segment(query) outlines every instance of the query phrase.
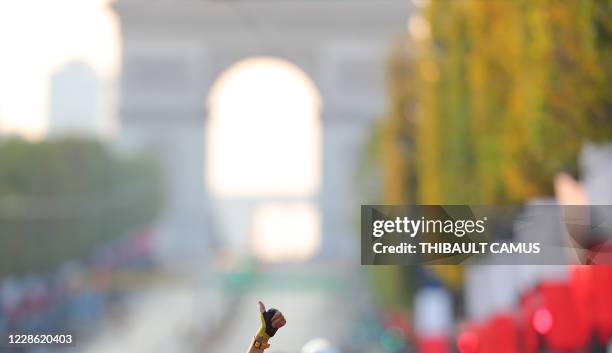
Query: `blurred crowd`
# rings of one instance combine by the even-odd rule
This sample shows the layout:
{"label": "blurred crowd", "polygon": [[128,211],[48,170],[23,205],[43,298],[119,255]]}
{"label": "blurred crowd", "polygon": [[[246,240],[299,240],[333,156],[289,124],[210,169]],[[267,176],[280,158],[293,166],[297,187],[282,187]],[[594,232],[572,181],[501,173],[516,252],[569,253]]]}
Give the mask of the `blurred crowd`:
{"label": "blurred crowd", "polygon": [[56,269],[52,269],[47,273],[31,273],[6,277],[0,280],[0,333],[55,333],[68,332],[86,335],[94,330],[101,319],[114,312],[127,292],[116,278],[122,274],[152,270],[155,265],[151,253],[152,230],[144,230],[114,241],[99,248],[86,259],[73,259]]}

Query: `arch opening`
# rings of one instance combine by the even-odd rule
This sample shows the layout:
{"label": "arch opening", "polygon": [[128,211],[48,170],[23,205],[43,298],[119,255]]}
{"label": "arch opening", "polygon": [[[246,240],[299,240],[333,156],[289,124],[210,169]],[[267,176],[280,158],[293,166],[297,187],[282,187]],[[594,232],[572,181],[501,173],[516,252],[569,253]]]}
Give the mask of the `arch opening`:
{"label": "arch opening", "polygon": [[[267,261],[299,261],[312,257],[318,250],[320,243],[320,220],[318,207],[311,201],[318,194],[321,175],[321,136],[320,119],[321,99],[313,82],[300,68],[284,60],[268,57],[247,58],[231,66],[222,73],[213,86],[207,102],[209,110],[206,133],[206,184],[210,193],[215,199],[256,200],[247,232],[251,235],[250,243],[253,253]],[[289,231],[292,224],[300,227],[299,231]]]}
{"label": "arch opening", "polygon": [[303,71],[293,64],[275,58],[259,57],[244,60],[230,67],[222,74],[214,85],[208,100],[209,114],[207,134],[207,185],[213,195],[227,197],[312,196],[318,190],[320,179],[320,97],[314,84]]}

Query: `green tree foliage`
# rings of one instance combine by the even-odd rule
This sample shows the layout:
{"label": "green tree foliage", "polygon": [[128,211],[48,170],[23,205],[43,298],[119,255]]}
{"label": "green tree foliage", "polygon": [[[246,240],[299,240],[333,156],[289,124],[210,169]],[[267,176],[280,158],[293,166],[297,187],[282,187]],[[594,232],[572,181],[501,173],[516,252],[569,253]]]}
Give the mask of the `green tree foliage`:
{"label": "green tree foliage", "polygon": [[552,195],[552,178],[559,170],[577,174],[577,156],[584,141],[600,142],[612,140],[612,23],[609,19],[612,12],[612,1],[576,0],[508,1],[435,0],[424,10],[432,31],[427,39],[401,38],[392,53],[390,63],[390,111],[383,124],[380,150],[384,179],[384,201],[390,203],[482,203],[518,203],[535,196]]}
{"label": "green tree foliage", "polygon": [[29,271],[47,271],[67,260],[78,259],[88,256],[95,246],[123,236],[128,232],[150,224],[156,216],[161,204],[160,174],[155,164],[145,157],[119,157],[110,152],[106,146],[94,141],[71,139],[34,143],[14,139],[0,142],[0,277],[10,273],[23,273]]}

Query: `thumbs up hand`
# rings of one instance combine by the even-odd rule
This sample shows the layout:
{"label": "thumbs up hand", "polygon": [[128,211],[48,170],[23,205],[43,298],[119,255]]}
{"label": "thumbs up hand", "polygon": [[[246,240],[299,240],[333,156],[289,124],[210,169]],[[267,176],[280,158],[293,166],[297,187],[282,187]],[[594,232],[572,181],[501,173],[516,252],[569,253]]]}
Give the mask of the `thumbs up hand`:
{"label": "thumbs up hand", "polygon": [[275,309],[271,308],[266,310],[265,306],[260,300],[259,304],[260,318],[261,324],[257,334],[257,336],[268,338],[273,337],[276,333],[278,329],[286,325],[286,320],[281,312]]}

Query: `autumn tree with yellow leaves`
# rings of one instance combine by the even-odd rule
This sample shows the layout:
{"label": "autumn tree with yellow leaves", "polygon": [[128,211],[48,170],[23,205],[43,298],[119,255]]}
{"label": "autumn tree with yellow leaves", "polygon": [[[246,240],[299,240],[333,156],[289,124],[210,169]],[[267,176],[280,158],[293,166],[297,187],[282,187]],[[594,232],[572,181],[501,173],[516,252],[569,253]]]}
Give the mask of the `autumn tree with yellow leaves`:
{"label": "autumn tree with yellow leaves", "polygon": [[488,204],[518,203],[532,197],[552,195],[551,179],[559,170],[577,174],[576,159],[583,143],[612,140],[612,24],[609,19],[612,12],[612,1],[574,0],[515,1],[433,0],[423,11],[430,27],[429,36],[422,38],[401,37],[390,57],[389,83],[390,103],[387,117],[382,124],[379,151],[383,169],[384,201],[388,203],[459,204],[471,203]]}

